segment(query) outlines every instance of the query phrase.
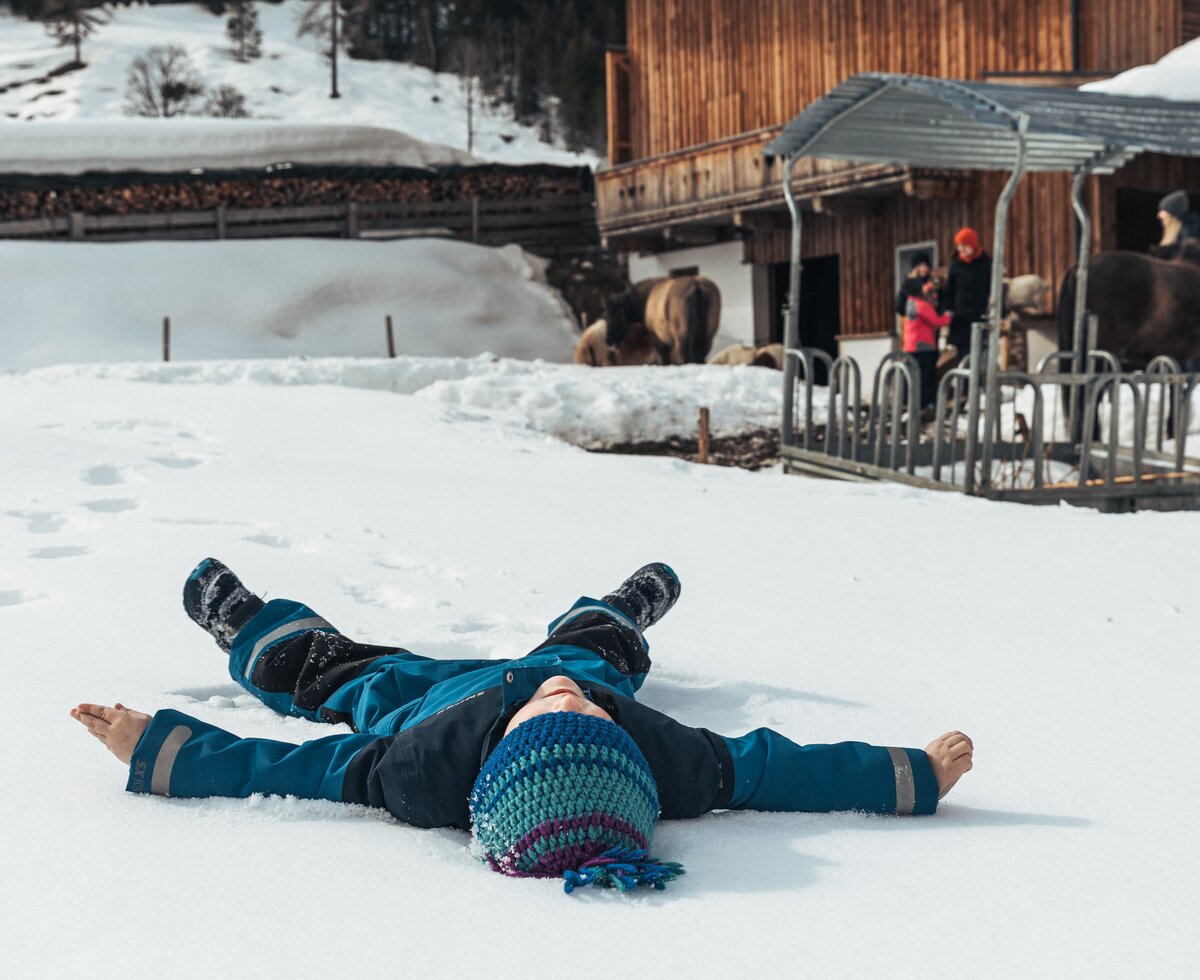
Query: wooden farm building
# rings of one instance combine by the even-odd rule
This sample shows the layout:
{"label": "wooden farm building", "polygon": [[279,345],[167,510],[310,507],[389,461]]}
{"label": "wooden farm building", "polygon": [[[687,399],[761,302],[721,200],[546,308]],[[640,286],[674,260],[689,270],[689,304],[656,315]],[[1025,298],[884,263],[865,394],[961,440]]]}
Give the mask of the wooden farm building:
{"label": "wooden farm building", "polygon": [[[762,150],[798,112],[851,74],[867,71],[903,72],[958,79],[1072,87],[1153,61],[1200,33],[1200,0],[925,0],[627,0],[627,48],[608,52],[609,166],[596,175],[599,232],[609,247],[627,253],[632,278],[697,270],[719,282],[723,295],[722,333],[730,339],[759,343],[781,339],[790,245],[790,224],[781,189],[783,161],[764,157]],[[995,204],[1006,174],[926,171],[900,166],[809,160],[798,161],[793,182],[805,216],[800,320],[801,344],[872,359],[890,348],[895,332],[893,298],[912,251],[927,251],[943,266],[952,254],[951,237],[961,225],[975,226],[990,251]],[[1155,203],[1178,186],[1200,192],[1200,161],[1144,153],[1114,175],[1089,178],[1084,197],[1094,222],[1093,249],[1145,249],[1159,237]],[[1069,174],[1041,173],[1024,177],[1008,219],[1007,273],[1038,273],[1055,284],[1074,261],[1076,243]]]}

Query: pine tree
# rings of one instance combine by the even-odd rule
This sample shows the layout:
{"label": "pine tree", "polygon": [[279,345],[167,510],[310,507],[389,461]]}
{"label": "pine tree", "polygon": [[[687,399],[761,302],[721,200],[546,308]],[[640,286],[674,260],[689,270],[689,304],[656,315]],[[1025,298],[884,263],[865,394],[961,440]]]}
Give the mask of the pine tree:
{"label": "pine tree", "polygon": [[74,65],[82,67],[81,44],[105,21],[102,16],[84,7],[81,0],[57,0],[45,8],[46,30],[58,40],[60,46],[74,46]]}
{"label": "pine tree", "polygon": [[229,7],[230,13],[226,27],[227,36],[236,46],[235,56],[239,61],[245,62],[261,57],[262,32],[259,23],[258,14],[252,0],[230,0]]}

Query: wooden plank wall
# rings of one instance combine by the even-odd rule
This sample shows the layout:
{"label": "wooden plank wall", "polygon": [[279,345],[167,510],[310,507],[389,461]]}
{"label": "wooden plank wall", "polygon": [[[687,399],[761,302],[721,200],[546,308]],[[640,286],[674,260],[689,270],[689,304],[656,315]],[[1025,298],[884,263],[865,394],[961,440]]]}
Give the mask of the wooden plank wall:
{"label": "wooden plank wall", "polygon": [[[893,329],[892,309],[894,248],[898,243],[939,240],[940,261],[944,264],[950,259],[953,232],[972,219],[971,202],[944,199],[920,200],[897,195],[870,199],[870,207],[864,212],[861,198],[856,210],[840,213],[837,201],[830,201],[831,212],[804,215],[802,250],[804,258],[838,254],[840,261],[841,333],[858,335],[885,332]],[[790,261],[790,229],[781,228],[768,232],[757,232],[747,243],[746,260],[759,263],[774,263]]]}
{"label": "wooden plank wall", "polygon": [[1180,43],[1185,43],[1200,35],[1200,0],[1182,0],[1181,7],[1181,28]]}
{"label": "wooden plank wall", "polygon": [[[975,79],[987,72],[1062,71],[1072,69],[1070,0],[677,0],[627,0],[627,42],[631,65],[630,92],[633,159],[637,160],[783,122],[852,73],[875,70]],[[1128,0],[1081,0],[1081,68],[1121,69],[1153,61],[1180,42],[1183,0],[1139,0],[1135,15]]]}
{"label": "wooden plank wall", "polygon": [[1139,0],[1135,3],[1125,0],[1081,0],[1080,44],[1082,69],[1109,69],[1117,71],[1155,61],[1181,43],[1183,0]]}
{"label": "wooden plank wall", "polygon": [[[953,254],[952,236],[965,223],[977,229],[987,251],[994,252],[994,207],[1007,175],[992,173],[977,175],[968,199],[960,201],[901,197],[828,199],[829,213],[804,213],[803,257],[840,255],[841,333],[848,335],[874,334],[889,329],[891,317],[893,254],[898,245],[931,239],[940,242],[940,260],[944,266]],[[1006,233],[1006,270],[1009,275],[1036,273],[1052,283],[1050,301],[1053,306],[1062,276],[1076,261],[1075,221],[1070,202],[1070,174],[1027,174],[1013,198]],[[1180,187],[1191,190],[1194,204],[1200,205],[1200,161],[1146,153],[1112,176],[1091,178],[1085,188],[1085,203],[1094,220],[1092,252],[1116,248],[1116,190],[1126,186],[1162,193]],[[790,261],[790,230],[781,227],[774,231],[758,230],[746,243],[746,261],[768,263]]]}
{"label": "wooden plank wall", "polygon": [[[841,332],[846,335],[874,334],[891,329],[892,317],[894,249],[899,245],[933,239],[939,242],[940,265],[947,266],[953,254],[953,235],[964,224],[975,228],[988,252],[993,253],[994,207],[1006,175],[979,174],[967,200],[922,199],[899,196],[865,199],[871,202],[864,210],[863,199],[829,200],[830,213],[805,214],[802,250],[804,258],[836,254],[840,256]],[[1014,196],[1008,221],[1006,240],[1006,269],[1009,275],[1036,273],[1048,279],[1056,290],[1062,275],[1075,261],[1074,218],[1069,204],[1070,176],[1061,174],[1028,174]],[[790,261],[790,231],[782,228],[772,232],[758,232],[747,243],[746,261],[770,263]]]}

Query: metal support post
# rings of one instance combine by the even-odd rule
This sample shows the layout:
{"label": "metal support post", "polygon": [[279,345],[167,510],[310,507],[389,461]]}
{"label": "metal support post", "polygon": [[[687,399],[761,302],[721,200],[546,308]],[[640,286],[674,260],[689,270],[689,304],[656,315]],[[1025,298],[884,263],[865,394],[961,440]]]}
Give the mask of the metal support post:
{"label": "metal support post", "polygon": [[[1088,343],[1084,329],[1087,301],[1088,274],[1091,246],[1092,225],[1090,215],[1082,203],[1082,193],[1084,182],[1098,161],[1094,161],[1076,169],[1072,185],[1072,205],[1080,227],[1075,284],[1075,303],[1073,314],[1072,353],[1072,373],[1083,373],[1088,367]],[[1075,434],[1080,404],[1080,389],[1078,385],[1070,385],[1068,412],[1068,423],[1073,439]]]}
{"label": "metal support post", "polygon": [[[987,318],[987,341],[985,420],[982,455],[982,489],[987,489],[991,483],[991,471],[999,409],[999,343],[1002,314],[1002,282],[1004,270],[1005,240],[1008,211],[1011,200],[1024,173],[1026,161],[1026,142],[1025,135],[1030,119],[1025,113],[1018,113],[1015,126],[1016,156],[1014,167],[997,203],[995,221],[992,271]],[[972,410],[978,412],[973,401]],[[974,354],[974,337],[972,344]]]}
{"label": "metal support post", "polygon": [[801,260],[802,220],[799,207],[792,188],[793,169],[798,157],[793,155],[786,160],[783,177],[783,192],[792,219],[791,256],[788,302],[785,311],[784,346],[785,350],[784,365],[783,416],[781,423],[781,441],[785,446],[794,444],[793,418],[793,401],[798,359],[789,353],[799,347],[798,324]]}

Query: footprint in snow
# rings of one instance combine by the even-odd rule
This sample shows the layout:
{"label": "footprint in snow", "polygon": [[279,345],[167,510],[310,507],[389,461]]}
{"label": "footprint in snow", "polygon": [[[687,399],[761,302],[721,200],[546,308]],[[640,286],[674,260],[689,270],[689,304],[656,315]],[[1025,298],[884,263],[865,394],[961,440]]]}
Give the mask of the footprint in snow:
{"label": "footprint in snow", "polygon": [[123,468],[113,464],[105,463],[90,466],[83,471],[82,478],[83,482],[96,486],[116,485],[126,482],[126,473]]}
{"label": "footprint in snow", "polygon": [[480,616],[470,616],[448,626],[449,631],[456,634],[466,634],[486,632],[502,626],[507,626],[511,625],[508,621]]}
{"label": "footprint in snow", "polygon": [[7,515],[27,521],[27,530],[33,533],[52,533],[58,531],[66,521],[66,517],[60,513],[45,511],[30,511],[8,510]]}
{"label": "footprint in snow", "polygon": [[343,580],[340,584],[344,593],[360,604],[376,606],[392,609],[409,609],[419,604],[420,599],[415,595],[390,586],[367,583],[351,580]]}
{"label": "footprint in snow", "polygon": [[53,546],[34,549],[29,552],[29,557],[37,559],[52,559],[81,556],[90,553],[91,549],[85,546]]}
{"label": "footprint in snow", "polygon": [[244,537],[243,540],[253,543],[255,543],[270,547],[282,549],[289,549],[293,546],[291,540],[277,535],[266,533],[259,533]]}
{"label": "footprint in snow", "polygon": [[82,506],[95,513],[119,513],[137,508],[140,504],[137,500],[130,498],[104,498],[82,502]]}
{"label": "footprint in snow", "polygon": [[199,465],[204,461],[197,457],[174,454],[150,457],[150,461],[168,468],[179,469],[185,469],[194,467]]}
{"label": "footprint in snow", "polygon": [[0,607],[17,605],[32,601],[42,597],[40,594],[21,590],[0,590]]}

